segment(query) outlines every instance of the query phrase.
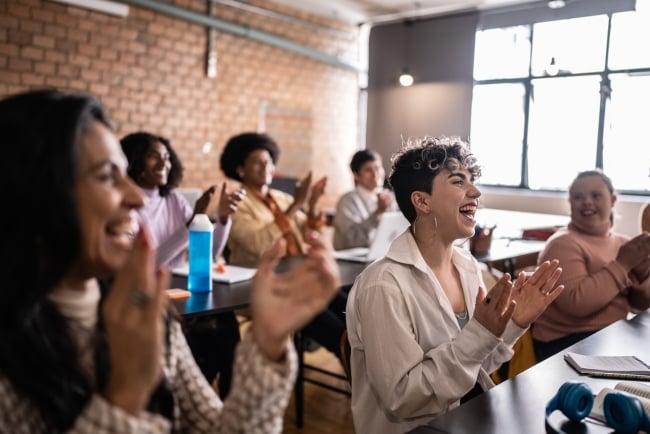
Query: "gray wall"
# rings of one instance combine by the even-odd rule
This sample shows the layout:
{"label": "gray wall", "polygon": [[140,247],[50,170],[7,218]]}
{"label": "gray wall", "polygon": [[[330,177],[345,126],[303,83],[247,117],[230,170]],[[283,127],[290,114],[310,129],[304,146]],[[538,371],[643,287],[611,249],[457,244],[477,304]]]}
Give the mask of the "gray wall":
{"label": "gray wall", "polygon": [[[456,135],[469,138],[471,104],[474,43],[478,14],[472,13],[406,23],[395,23],[373,27],[370,33],[367,122],[366,144],[368,148],[376,150],[382,154],[388,171],[390,156],[400,147],[402,138],[424,136]],[[414,75],[415,84],[408,88],[399,86],[397,79],[405,66]]]}

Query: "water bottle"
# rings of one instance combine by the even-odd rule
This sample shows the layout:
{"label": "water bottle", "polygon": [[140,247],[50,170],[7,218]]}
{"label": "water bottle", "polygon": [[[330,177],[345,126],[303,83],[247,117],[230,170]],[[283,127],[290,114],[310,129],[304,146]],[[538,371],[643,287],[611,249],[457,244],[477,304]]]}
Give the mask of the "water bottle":
{"label": "water bottle", "polygon": [[212,290],[212,279],[211,275],[212,267],[213,233],[213,226],[206,214],[196,214],[191,223],[189,229],[189,261],[188,290],[195,293],[204,293]]}

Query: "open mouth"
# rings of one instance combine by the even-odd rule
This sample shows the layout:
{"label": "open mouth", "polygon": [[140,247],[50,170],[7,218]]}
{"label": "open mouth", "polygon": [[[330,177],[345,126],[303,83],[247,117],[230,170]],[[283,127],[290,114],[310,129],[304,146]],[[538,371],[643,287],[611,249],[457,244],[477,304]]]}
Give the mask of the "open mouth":
{"label": "open mouth", "polygon": [[475,222],[475,216],[477,208],[477,206],[473,204],[469,204],[463,206],[459,209],[460,213],[467,219],[472,222]]}
{"label": "open mouth", "polygon": [[125,248],[130,248],[135,237],[139,230],[139,224],[135,218],[127,218],[109,224],[106,228],[107,235],[117,244]]}

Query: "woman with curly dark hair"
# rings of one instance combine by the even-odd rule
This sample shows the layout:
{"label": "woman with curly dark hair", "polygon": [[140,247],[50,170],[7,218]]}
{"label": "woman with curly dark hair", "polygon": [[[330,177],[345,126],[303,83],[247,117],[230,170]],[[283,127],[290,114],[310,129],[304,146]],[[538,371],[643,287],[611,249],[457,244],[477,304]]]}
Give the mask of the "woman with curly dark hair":
{"label": "woman with curly dark hair", "polygon": [[[54,91],[37,91],[0,99],[0,142],[7,158],[0,160],[0,182],[8,187],[4,197],[21,210],[21,215],[1,213],[0,223],[6,230],[0,248],[0,273],[3,277],[0,308],[0,433],[46,433],[281,432],[283,416],[295,379],[297,360],[290,336],[328,303],[339,284],[338,270],[331,254],[317,238],[309,238],[312,247],[304,261],[286,275],[276,275],[273,270],[284,246],[279,242],[264,256],[252,285],[251,306],[256,320],[237,350],[234,389],[223,403],[197,368],[178,324],[166,311],[168,271],[156,267],[154,249],[146,227],[138,227],[136,211],[145,201],[136,184],[126,174],[127,161],[98,101],[89,96],[64,94]],[[101,291],[97,280],[110,278],[113,284]]]}
{"label": "woman with curly dark hair", "polygon": [[394,157],[390,179],[400,210],[411,224],[410,228],[394,240],[386,256],[367,267],[357,279],[349,295],[346,312],[348,336],[351,346],[352,408],[355,427],[359,432],[403,433],[458,405],[494,385],[488,374],[513,356],[512,346],[550,302],[563,291],[554,285],[561,272],[557,261],[547,261],[527,280],[522,272],[513,284],[506,273],[487,294],[479,265],[467,250],[455,245],[456,240],[471,237],[474,233],[474,217],[481,193],[474,183],[481,172],[467,144],[459,139],[426,137],[407,146]]}
{"label": "woman with curly dark hair", "polygon": [[[196,202],[193,210],[182,195],[175,190],[183,179],[183,167],[169,140],[163,137],[146,132],[137,132],[125,136],[120,143],[129,163],[127,174],[136,182],[147,199],[146,203],[138,212],[150,231],[157,254],[157,265],[164,265],[173,268],[186,264],[186,252],[188,244],[189,225],[196,214],[206,213],[217,188],[214,184],[208,188]],[[217,376],[220,396],[224,399],[230,391],[235,349],[240,340],[239,324],[233,311],[194,320],[185,334],[193,354],[208,382],[212,383]],[[213,259],[220,256],[227,241],[231,225],[230,215],[235,211],[244,194],[240,191],[228,192],[224,181],[218,198],[217,216],[213,232]]]}
{"label": "woman with curly dark hair", "polygon": [[[188,242],[188,227],[194,216],[206,212],[217,189],[215,185],[210,186],[195,203],[193,210],[186,199],[174,189],[181,184],[184,169],[181,162],[168,139],[148,132],[136,132],[128,135],[121,139],[121,145],[129,163],[127,173],[139,186],[147,198],[147,203],[139,212],[151,228],[152,236],[158,252],[158,264],[173,267],[182,266],[185,261],[185,252]],[[213,258],[220,256],[228,239],[231,223],[230,216],[236,209],[242,197],[241,191],[227,192],[225,182],[222,183],[213,236]]]}

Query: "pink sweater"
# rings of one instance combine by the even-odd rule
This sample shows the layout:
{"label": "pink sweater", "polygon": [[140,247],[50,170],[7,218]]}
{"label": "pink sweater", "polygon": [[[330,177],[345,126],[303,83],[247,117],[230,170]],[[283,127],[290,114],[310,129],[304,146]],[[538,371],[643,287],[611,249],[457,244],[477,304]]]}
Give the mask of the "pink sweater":
{"label": "pink sweater", "polygon": [[565,285],[565,290],[547,309],[538,319],[533,326],[533,337],[537,340],[546,342],[576,333],[598,330],[620,319],[625,319],[628,313],[650,308],[650,278],[641,283],[631,279],[623,266],[615,260],[620,246],[627,241],[627,237],[610,231],[603,235],[594,235],[585,233],[571,226],[551,236],[539,256],[538,263],[548,260],[558,259],[563,271],[558,283]]}

